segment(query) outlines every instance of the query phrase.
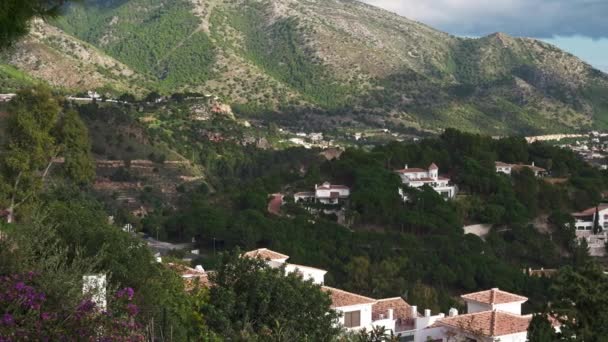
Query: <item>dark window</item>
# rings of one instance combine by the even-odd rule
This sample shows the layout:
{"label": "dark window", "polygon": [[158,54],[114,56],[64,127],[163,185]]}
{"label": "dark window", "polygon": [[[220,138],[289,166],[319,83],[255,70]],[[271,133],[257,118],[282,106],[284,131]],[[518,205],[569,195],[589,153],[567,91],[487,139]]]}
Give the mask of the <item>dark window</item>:
{"label": "dark window", "polygon": [[344,326],[348,328],[357,327],[361,325],[360,322],[360,311],[353,311],[351,312],[346,312],[344,315]]}
{"label": "dark window", "polygon": [[399,342],[411,342],[415,340],[415,336],[414,335],[410,335],[408,336],[399,336]]}

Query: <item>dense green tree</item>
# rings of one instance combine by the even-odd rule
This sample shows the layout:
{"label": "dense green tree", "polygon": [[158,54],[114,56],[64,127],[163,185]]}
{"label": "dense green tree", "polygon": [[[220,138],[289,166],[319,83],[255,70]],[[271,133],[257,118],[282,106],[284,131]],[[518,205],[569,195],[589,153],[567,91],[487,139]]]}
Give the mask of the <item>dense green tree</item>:
{"label": "dense green tree", "polygon": [[568,267],[563,268],[558,275],[551,289],[553,299],[550,309],[552,315],[562,322],[561,335],[565,340],[582,341],[603,341],[605,336],[608,336],[608,311],[604,308],[608,307],[608,277],[600,266],[591,262],[579,268],[575,269]]}
{"label": "dense green tree", "polygon": [[86,126],[80,118],[77,112],[73,110],[69,110],[61,117],[56,136],[65,161],[63,167],[67,177],[78,184],[86,184],[92,181],[95,175],[95,166],[93,158],[91,154],[91,144]]}
{"label": "dense green tree", "polygon": [[546,314],[534,314],[532,319],[528,328],[528,342],[552,342],[556,341],[557,337],[555,331],[553,327],[547,318]]}
{"label": "dense green tree", "polygon": [[202,308],[210,328],[228,339],[237,340],[247,340],[332,341],[341,331],[334,325],[339,315],[329,308],[331,301],[328,295],[322,291],[320,287],[302,279],[299,275],[292,273],[285,276],[283,268],[270,268],[263,260],[246,258],[242,258],[235,254],[225,254],[221,264],[211,278],[214,285],[210,290],[208,304]]}
{"label": "dense green tree", "polygon": [[9,116],[7,126],[7,135],[5,151],[0,162],[1,171],[5,182],[10,186],[7,196],[8,201],[9,221],[13,221],[15,209],[34,197],[41,187],[53,163],[53,159],[59,155],[59,149],[53,134],[53,130],[56,126],[60,111],[58,100],[53,96],[48,88],[42,87],[36,87],[20,91],[16,97],[9,104]]}

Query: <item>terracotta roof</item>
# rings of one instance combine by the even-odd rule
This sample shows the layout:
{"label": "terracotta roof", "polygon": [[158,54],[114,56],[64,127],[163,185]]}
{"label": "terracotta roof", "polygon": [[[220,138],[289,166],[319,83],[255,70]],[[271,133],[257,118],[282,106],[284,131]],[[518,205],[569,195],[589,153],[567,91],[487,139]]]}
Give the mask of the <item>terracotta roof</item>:
{"label": "terracotta roof", "polygon": [[429,167],[428,169],[431,170],[435,170],[439,169],[437,165],[433,162]]}
{"label": "terracotta roof", "polygon": [[496,161],[495,164],[495,166],[500,167],[510,167],[513,165],[511,164],[505,163],[500,161]]}
{"label": "terracotta roof", "polygon": [[393,309],[393,319],[412,319],[417,316],[412,315],[411,308],[412,308],[403,298],[399,297],[392,298],[380,299],[373,305],[372,310],[372,320],[379,320],[382,314],[386,319],[387,315],[388,309]]}
{"label": "terracotta roof", "polygon": [[315,195],[315,193],[313,192],[298,192],[294,194],[294,196],[298,196],[303,197],[307,196],[310,197],[314,197]]}
{"label": "terracotta roof", "polygon": [[544,269],[540,268],[542,269],[530,269],[526,270],[527,274],[530,276],[543,277],[547,277],[547,278],[555,276],[559,271],[556,269]]}
{"label": "terracotta roof", "polygon": [[272,260],[283,259],[287,259],[290,257],[289,256],[276,252],[273,251],[266,248],[261,248],[259,249],[254,250],[244,253],[243,252],[243,256],[251,258],[258,258]]}
{"label": "terracotta roof", "polygon": [[419,168],[409,168],[405,169],[397,170],[395,172],[404,174],[409,173],[413,173],[428,172],[428,170],[426,170]]}
{"label": "terracotta roof", "polygon": [[488,337],[496,337],[523,332],[526,332],[532,318],[532,315],[523,316],[495,310],[493,311],[487,311],[444,318],[437,321],[435,325],[440,326],[444,326],[482,335]]}
{"label": "terracotta roof", "polygon": [[331,308],[336,308],[355,305],[364,304],[372,304],[376,303],[376,300],[371,298],[359,295],[342,290],[326,286],[322,286],[322,290],[326,292],[330,295],[332,301]]}
{"label": "terracotta roof", "polygon": [[513,170],[517,170],[516,171],[520,170],[524,168],[528,168],[534,171],[541,172],[546,172],[546,169],[539,167],[530,165],[520,164],[515,164],[513,165],[512,166]]}
{"label": "terracotta roof", "polygon": [[[572,213],[572,216],[589,216],[594,215],[596,211],[596,207],[593,207],[586,209],[583,211],[575,213]],[[601,204],[597,206],[597,209],[600,211],[607,209],[608,209],[608,204]]]}
{"label": "terracotta roof", "polygon": [[199,286],[208,287],[212,286],[209,276],[209,272],[202,270],[195,269],[184,265],[172,263],[168,263],[167,266],[179,274],[184,280],[185,289],[189,291]]}
{"label": "terracotta roof", "polygon": [[273,196],[271,200],[269,202],[267,208],[268,212],[275,215],[280,215],[281,205],[282,207],[283,201],[283,195],[281,194],[274,194],[271,196]]}
{"label": "terracotta roof", "polygon": [[470,300],[486,304],[500,304],[518,302],[524,302],[528,300],[528,298],[497,289],[496,287],[492,289],[463,295],[460,297],[466,300]]}

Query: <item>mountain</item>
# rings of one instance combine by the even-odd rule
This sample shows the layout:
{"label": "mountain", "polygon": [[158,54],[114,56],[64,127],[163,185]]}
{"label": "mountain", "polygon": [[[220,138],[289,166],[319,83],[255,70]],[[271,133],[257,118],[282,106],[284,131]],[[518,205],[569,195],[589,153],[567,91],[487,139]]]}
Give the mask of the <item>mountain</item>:
{"label": "mountain", "polygon": [[[608,127],[608,76],[569,54],[541,41],[513,37],[500,33],[477,39],[455,37],[389,12],[351,0],[90,0],[66,9],[65,15],[46,29],[32,44],[17,49],[16,55],[25,56],[49,49],[60,50],[66,63],[49,63],[51,72],[35,71],[35,66],[12,57],[11,64],[38,77],[69,87],[104,85],[121,89],[157,90],[167,93],[185,90],[216,94],[232,104],[238,115],[269,118],[283,124],[308,129],[338,128],[347,129],[375,126],[430,131],[451,127],[496,134],[554,132]],[[76,53],[69,43],[58,48],[50,37],[58,36],[96,52],[89,56]],[[94,72],[77,71],[78,79],[61,79],[59,70],[68,70],[76,67],[89,68]]]}

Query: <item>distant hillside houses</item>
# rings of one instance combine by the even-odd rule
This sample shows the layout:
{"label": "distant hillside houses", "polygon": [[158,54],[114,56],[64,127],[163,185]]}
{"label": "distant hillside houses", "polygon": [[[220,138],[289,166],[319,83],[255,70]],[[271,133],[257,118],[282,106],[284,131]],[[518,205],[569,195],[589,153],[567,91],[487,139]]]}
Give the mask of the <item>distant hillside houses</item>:
{"label": "distant hillside houses", "polygon": [[[455,197],[457,193],[457,186],[452,184],[450,178],[439,176],[439,167],[433,162],[427,169],[417,168],[409,168],[407,163],[403,169],[395,171],[401,178],[403,184],[412,188],[420,188],[427,184],[429,186],[446,199],[451,199]],[[401,189],[398,190],[404,200],[407,200],[407,197]]]}
{"label": "distant hillside houses", "polygon": [[[589,248],[589,254],[593,256],[606,256],[606,244],[608,241],[608,204],[602,204],[597,206],[586,209],[580,212],[571,213],[574,219],[575,231],[577,239],[585,239]],[[594,226],[597,225],[594,232]]]}
{"label": "distant hillside houses", "polygon": [[[376,299],[324,285],[327,271],[312,267],[288,263],[289,256],[266,248],[261,248],[241,254],[243,257],[263,259],[270,267],[277,268],[284,266],[286,274],[299,273],[302,278],[320,286],[331,298],[331,308],[341,314],[337,323],[348,331],[370,330],[376,327],[383,327],[394,334],[401,341],[426,342],[430,341],[439,342],[457,341],[480,342],[492,341],[511,342],[527,342],[527,330],[533,315],[522,315],[521,307],[528,299],[522,296],[504,291],[497,288],[468,294],[461,296],[467,306],[467,314],[461,314],[455,309],[450,309],[447,317],[444,313],[432,314],[431,310],[426,309],[420,314],[416,305],[411,305],[400,297]],[[189,289],[194,285],[193,279],[199,279],[198,286],[213,287],[206,272],[200,267],[193,269],[181,266],[177,270],[173,264],[173,268],[180,272]],[[559,331],[559,324],[552,320],[555,329]]]}
{"label": "distant hillside houses", "polygon": [[521,164],[513,164],[505,163],[500,161],[496,161],[495,163],[496,173],[503,173],[507,175],[511,175],[513,171],[514,172],[519,172],[524,169],[528,169],[533,172],[536,177],[544,177],[548,175],[548,173],[546,169],[536,166],[533,161],[531,165]]}
{"label": "distant hillside houses", "polygon": [[294,201],[297,203],[312,203],[310,202],[332,205],[337,205],[342,203],[348,199],[350,195],[350,188],[343,185],[333,185],[328,182],[326,182],[321,185],[315,185],[315,192],[299,192],[294,194]]}

